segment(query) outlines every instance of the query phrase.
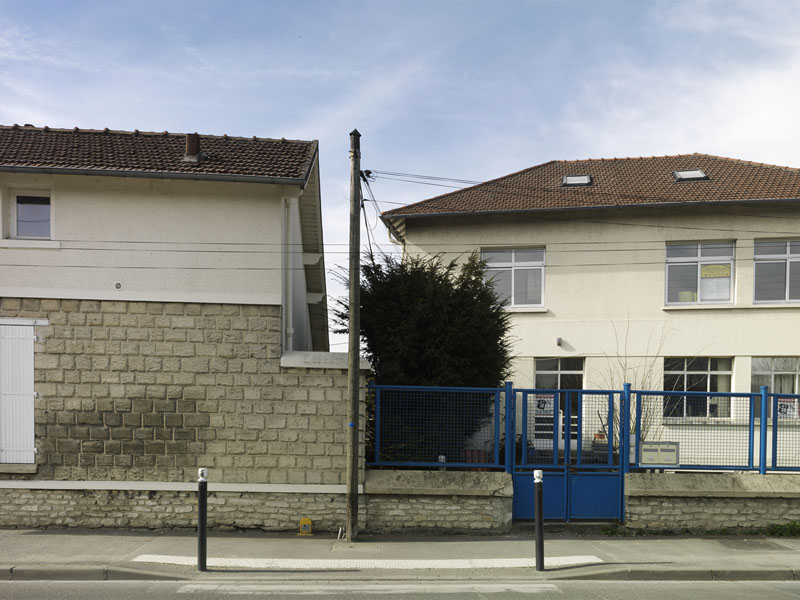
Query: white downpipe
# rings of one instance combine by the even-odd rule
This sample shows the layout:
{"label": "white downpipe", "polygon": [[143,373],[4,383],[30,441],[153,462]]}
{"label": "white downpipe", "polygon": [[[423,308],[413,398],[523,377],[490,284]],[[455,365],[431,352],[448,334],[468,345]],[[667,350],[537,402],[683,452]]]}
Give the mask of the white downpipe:
{"label": "white downpipe", "polygon": [[284,197],[282,206],[283,218],[283,232],[284,250],[283,254],[284,258],[283,263],[283,302],[284,346],[281,352],[292,352],[294,342],[293,313],[292,250],[292,203],[296,200],[293,198],[288,198]]}

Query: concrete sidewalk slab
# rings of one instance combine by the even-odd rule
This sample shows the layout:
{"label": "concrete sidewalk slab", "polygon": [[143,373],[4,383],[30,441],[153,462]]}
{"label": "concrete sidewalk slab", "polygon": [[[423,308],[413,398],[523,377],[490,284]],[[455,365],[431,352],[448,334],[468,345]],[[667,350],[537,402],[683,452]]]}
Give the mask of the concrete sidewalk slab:
{"label": "concrete sidewalk slab", "polygon": [[[522,580],[573,579],[661,580],[793,580],[800,569],[800,540],[793,538],[768,538],[761,536],[694,537],[680,536],[607,537],[596,533],[581,536],[569,531],[549,534],[545,541],[545,572],[535,572],[535,543],[529,532],[517,530],[505,536],[368,535],[351,544],[323,534],[310,537],[260,532],[212,532],[208,540],[208,565],[212,573],[196,572],[197,539],[194,531],[52,530],[16,530],[0,530],[0,579],[157,579],[234,578],[302,580],[308,577],[421,580],[425,578],[491,580],[502,570],[503,577]],[[155,557],[162,562],[148,562],[142,557]],[[178,557],[170,564],[168,557]]]}

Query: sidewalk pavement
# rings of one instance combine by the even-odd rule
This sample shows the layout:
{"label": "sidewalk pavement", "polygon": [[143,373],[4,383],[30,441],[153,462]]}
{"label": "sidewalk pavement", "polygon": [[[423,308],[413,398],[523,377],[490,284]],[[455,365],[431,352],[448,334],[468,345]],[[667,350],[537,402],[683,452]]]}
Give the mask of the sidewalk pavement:
{"label": "sidewalk pavement", "polygon": [[532,527],[523,525],[502,536],[418,535],[364,535],[355,543],[336,540],[334,535],[318,534],[309,537],[261,532],[211,532],[208,541],[208,572],[200,573],[196,571],[197,539],[194,531],[91,530],[71,529],[0,529],[0,579],[33,580],[171,579],[175,580],[246,579],[291,581],[326,580],[490,580],[498,578],[536,580],[577,579],[633,580],[800,580],[800,539],[735,536],[705,537],[679,536],[610,537],[559,529],[545,533],[545,572],[536,572]]}

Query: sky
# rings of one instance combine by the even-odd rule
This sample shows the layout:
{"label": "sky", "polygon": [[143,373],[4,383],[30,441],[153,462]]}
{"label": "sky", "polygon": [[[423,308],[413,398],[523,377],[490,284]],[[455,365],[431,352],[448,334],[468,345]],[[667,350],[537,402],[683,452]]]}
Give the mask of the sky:
{"label": "sky", "polygon": [[[319,140],[326,267],[331,274],[347,266],[349,191],[349,132],[356,127],[361,132],[362,168],[483,181],[551,160],[676,154],[700,152],[800,168],[800,1],[782,0],[602,0],[275,0],[214,2],[205,0],[0,0],[0,124],[182,132]],[[376,212],[443,193],[449,189],[380,179],[371,184],[378,204],[364,204],[376,245],[391,248]],[[332,351],[346,351],[346,336],[331,335]],[[347,291],[329,277],[328,295],[341,298]]]}

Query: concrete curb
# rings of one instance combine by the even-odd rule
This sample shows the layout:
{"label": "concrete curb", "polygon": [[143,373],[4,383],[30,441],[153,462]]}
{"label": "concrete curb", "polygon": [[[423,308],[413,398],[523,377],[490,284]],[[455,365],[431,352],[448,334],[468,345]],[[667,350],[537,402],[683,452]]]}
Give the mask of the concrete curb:
{"label": "concrete curb", "polygon": [[561,575],[545,572],[546,579],[572,580],[660,581],[783,581],[800,580],[800,572],[792,569],[745,569],[739,570],[723,569],[719,570],[711,569],[644,569],[612,568],[583,573],[568,573]]}
{"label": "concrete curb", "polygon": [[[789,569],[744,569],[740,570],[722,569],[656,569],[604,568],[600,567],[580,572],[570,569],[537,572],[531,569],[509,569],[511,577],[541,581],[574,580],[641,581],[785,581],[800,580],[800,571]],[[232,578],[236,577],[256,580],[273,578],[258,570],[250,571],[246,569],[228,572],[216,571],[209,573],[191,573],[177,574],[123,567],[96,565],[28,565],[18,566],[0,565],[0,580],[25,581],[159,581],[189,581],[214,577]],[[414,579],[427,578],[420,575],[430,575],[432,571],[411,571],[403,574]],[[486,579],[492,579],[491,573],[487,573]],[[285,578],[288,574],[284,572],[280,575]]]}
{"label": "concrete curb", "polygon": [[100,565],[25,565],[23,566],[4,566],[0,567],[3,579],[17,581],[43,581],[47,580],[70,581],[139,580],[186,580],[187,577],[159,572],[121,567],[112,567]]}

